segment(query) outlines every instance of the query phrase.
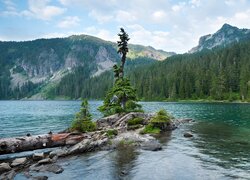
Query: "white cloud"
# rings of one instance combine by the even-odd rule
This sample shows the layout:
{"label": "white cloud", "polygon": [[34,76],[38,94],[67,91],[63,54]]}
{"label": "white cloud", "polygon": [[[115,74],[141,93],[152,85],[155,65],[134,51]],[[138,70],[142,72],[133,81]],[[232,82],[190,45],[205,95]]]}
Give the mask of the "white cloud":
{"label": "white cloud", "polygon": [[167,16],[167,14],[162,10],[157,10],[159,11],[155,11],[153,14],[153,20],[156,22],[160,22],[164,21]]}
{"label": "white cloud", "polygon": [[172,10],[175,12],[177,12],[181,10],[181,6],[177,5],[173,5],[175,6],[172,6]]}
{"label": "white cloud", "polygon": [[141,44],[146,46],[150,46],[149,45],[159,49],[165,48],[168,46],[169,40],[170,39],[169,32],[163,31],[150,31],[146,29],[142,26],[138,24],[136,24],[128,26],[128,28],[130,32],[131,43],[137,44]]}
{"label": "white cloud", "polygon": [[[20,9],[24,7],[18,7],[18,1],[8,0],[2,0],[5,6],[3,10],[0,14],[6,16],[13,16],[34,18],[49,21],[49,25],[53,24],[61,28],[59,33],[47,33],[56,31],[56,29],[47,29],[44,31],[52,37],[59,36],[68,36],[72,34],[80,34],[84,33],[99,37],[108,40],[116,40],[116,34],[120,27],[126,27],[131,38],[131,42],[152,46],[169,51],[185,52],[197,45],[200,36],[216,32],[225,22],[241,28],[250,28],[250,0],[184,0],[180,1],[168,0],[138,0],[128,0],[123,4],[118,0],[84,0],[59,0],[55,1],[49,0],[28,0],[28,8]],[[80,19],[84,19],[82,26],[78,26]],[[70,27],[75,27],[75,32],[71,31]],[[7,38],[8,37],[4,33],[0,36]],[[67,11],[67,17],[61,16]],[[13,21],[13,26],[16,24]],[[40,32],[36,32],[38,35]]]}
{"label": "white cloud", "polygon": [[64,13],[66,10],[67,9],[55,6],[48,5],[50,1],[51,0],[29,0],[28,2],[29,6],[29,10],[26,10],[22,12],[22,15],[32,18],[35,18],[43,20],[51,20],[54,16],[58,16]]}
{"label": "white cloud", "polygon": [[117,39],[117,38],[116,34],[111,33],[109,30],[105,29],[100,29],[94,26],[90,26],[90,27],[85,28],[82,34],[85,34],[95,36],[105,40],[112,41],[116,41]]}
{"label": "white cloud", "polygon": [[71,28],[79,25],[80,22],[80,18],[76,16],[69,16],[65,17],[62,21],[59,22],[57,26],[61,28]]}
{"label": "white cloud", "polygon": [[192,8],[198,7],[201,6],[201,0],[190,0],[189,3],[190,3]]}
{"label": "white cloud", "polygon": [[98,12],[94,10],[92,10],[89,14],[90,17],[98,21],[98,23],[102,24],[107,22],[111,20],[112,18],[113,20],[113,16],[109,15],[106,15],[102,13]]}
{"label": "white cloud", "polygon": [[136,16],[132,13],[127,11],[120,10],[116,12],[116,16],[114,17],[116,17],[116,21],[119,22],[133,22],[137,20]]}

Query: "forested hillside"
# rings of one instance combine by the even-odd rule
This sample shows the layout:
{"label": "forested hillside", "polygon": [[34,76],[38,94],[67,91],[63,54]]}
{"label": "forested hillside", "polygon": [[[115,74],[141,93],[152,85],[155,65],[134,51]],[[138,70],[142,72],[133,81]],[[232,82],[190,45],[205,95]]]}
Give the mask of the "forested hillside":
{"label": "forested hillside", "polygon": [[[84,35],[79,35],[66,38],[40,39],[32,41],[18,42],[0,42],[0,99],[19,99],[28,98],[41,99],[56,98],[55,95],[67,96],[71,98],[79,98],[82,93],[82,88],[87,80],[100,74],[112,68],[113,65],[116,64],[120,57],[117,53],[117,48],[115,43],[103,40],[95,37]],[[130,45],[130,52],[128,56],[133,63],[140,64],[147,64],[149,61],[162,60],[174,54],[155,49],[151,47],[147,47],[139,45]]]}
{"label": "forested hillside", "polygon": [[[211,50],[204,50],[200,52],[192,54],[175,55],[164,61],[146,65],[130,70],[127,74],[136,88],[140,98],[144,100],[166,100],[189,99],[202,99],[225,100],[240,100],[245,101],[250,99],[250,41],[234,44],[226,48],[219,48]],[[100,76],[88,80],[83,86],[81,93],[83,97],[94,98],[102,98],[105,92],[112,84],[112,74],[108,72]]]}
{"label": "forested hillside", "polygon": [[216,49],[212,51],[203,51],[199,53],[189,55],[187,54],[174,56],[166,61],[151,66],[146,69],[137,69],[130,74],[131,79],[138,90],[139,96],[148,99],[196,99],[200,98],[204,99],[208,98],[218,100],[233,100],[240,99],[245,100],[250,98],[250,42],[248,42],[235,44],[225,49]]}

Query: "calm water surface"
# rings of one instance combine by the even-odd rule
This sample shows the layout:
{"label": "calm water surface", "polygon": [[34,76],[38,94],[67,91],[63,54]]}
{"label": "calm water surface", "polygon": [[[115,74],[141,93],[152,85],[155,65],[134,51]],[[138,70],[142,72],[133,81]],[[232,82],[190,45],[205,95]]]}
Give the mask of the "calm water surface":
{"label": "calm water surface", "polygon": [[[250,179],[250,104],[227,104],[221,103],[217,104],[207,103],[175,103],[153,102],[142,102],[143,107],[146,112],[153,112],[163,108],[167,110],[178,118],[192,118],[197,121],[192,124],[184,125],[180,128],[170,133],[165,134],[158,138],[163,145],[163,150],[156,152],[147,151],[128,148],[123,150],[111,151],[104,151],[85,154],[78,157],[72,157],[60,160],[59,162],[65,169],[63,173],[58,175],[50,174],[45,174],[51,179],[139,179],[179,179],[198,179]],[[49,130],[58,131],[66,128],[70,123],[73,118],[73,114],[79,110],[80,105],[80,101],[0,101],[0,137],[6,137],[24,135],[28,133],[35,134],[47,133]],[[91,101],[90,105],[93,116],[96,119],[102,115],[95,109],[102,103],[99,101]],[[192,131],[195,137],[190,139],[183,138],[183,133],[187,131]],[[22,174],[18,174],[15,179],[26,179]]]}

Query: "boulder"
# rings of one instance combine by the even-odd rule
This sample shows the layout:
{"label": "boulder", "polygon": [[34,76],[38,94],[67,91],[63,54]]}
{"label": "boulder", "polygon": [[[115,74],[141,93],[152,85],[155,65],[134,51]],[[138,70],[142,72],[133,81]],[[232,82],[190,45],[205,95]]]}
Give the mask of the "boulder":
{"label": "boulder", "polygon": [[192,133],[190,132],[185,132],[183,136],[187,138],[193,137]]}
{"label": "boulder", "polygon": [[158,151],[162,149],[162,145],[158,142],[155,140],[150,140],[152,141],[148,141],[141,144],[141,148],[144,150],[154,151]]}
{"label": "boulder", "polygon": [[11,170],[11,168],[9,164],[10,163],[1,163],[0,166],[0,173],[5,172]]}
{"label": "boulder", "polygon": [[62,167],[56,164],[49,164],[43,165],[35,164],[29,167],[30,171],[43,172],[51,172],[57,174],[61,173],[65,170]]}
{"label": "boulder", "polygon": [[67,152],[68,156],[70,154],[73,154],[85,152],[89,152],[101,147],[107,144],[108,140],[108,138],[104,138],[104,139],[95,140],[91,139],[85,139],[79,143],[69,148]]}
{"label": "boulder", "polygon": [[4,174],[0,174],[0,179],[3,180],[13,180],[16,174],[17,173],[13,170],[11,170],[11,171],[3,173]]}
{"label": "boulder", "polygon": [[44,158],[44,153],[34,153],[33,156],[33,160],[38,161],[36,160],[40,160]]}
{"label": "boulder", "polygon": [[67,150],[65,149],[57,149],[55,150],[50,152],[49,157],[52,158],[55,156],[60,157],[66,156],[67,154]]}
{"label": "boulder", "polygon": [[57,174],[62,173],[64,170],[62,167],[56,164],[53,164],[48,166],[48,170],[47,171]]}
{"label": "boulder", "polygon": [[46,176],[35,176],[37,177],[32,177],[32,180],[47,180],[49,178]]}
{"label": "boulder", "polygon": [[12,162],[11,166],[14,167],[18,166],[23,165],[27,162],[27,158],[25,157],[21,158],[18,158],[16,159]]}

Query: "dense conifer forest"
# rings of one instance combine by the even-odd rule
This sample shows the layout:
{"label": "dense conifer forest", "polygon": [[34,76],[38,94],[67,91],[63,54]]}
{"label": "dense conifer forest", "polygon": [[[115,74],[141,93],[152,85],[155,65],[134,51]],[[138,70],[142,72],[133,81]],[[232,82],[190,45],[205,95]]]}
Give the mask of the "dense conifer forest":
{"label": "dense conifer forest", "polygon": [[[143,100],[168,100],[189,99],[227,100],[232,101],[236,100],[249,101],[250,97],[250,42],[244,42],[240,43],[234,44],[226,48],[219,48],[211,50],[205,50],[201,52],[190,54],[176,55],[171,57],[164,61],[151,64],[142,65],[138,67],[132,68],[129,65],[128,76],[137,90],[139,97]],[[108,88],[112,85],[111,80],[113,78],[111,72],[106,72],[100,76],[89,79],[84,83],[82,83],[81,96],[86,97],[90,97],[94,99],[102,98]],[[74,80],[72,83],[76,82],[78,80]],[[62,87],[58,87],[60,90]]]}

